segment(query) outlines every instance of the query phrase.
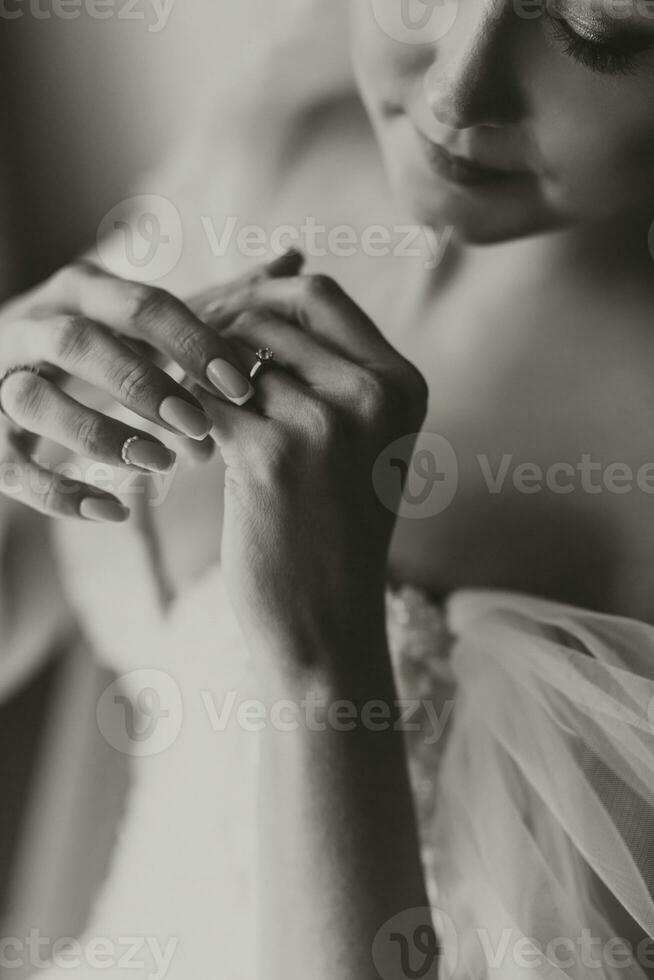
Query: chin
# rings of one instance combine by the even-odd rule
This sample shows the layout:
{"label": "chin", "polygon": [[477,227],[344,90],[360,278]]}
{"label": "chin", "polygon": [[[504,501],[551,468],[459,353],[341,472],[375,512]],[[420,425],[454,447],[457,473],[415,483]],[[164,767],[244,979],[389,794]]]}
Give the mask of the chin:
{"label": "chin", "polygon": [[416,174],[415,170],[390,166],[389,176],[396,193],[417,222],[425,226],[437,228],[453,227],[462,243],[477,245],[493,245],[556,231],[569,226],[570,222],[562,213],[543,197],[536,182],[519,183],[515,187],[511,182],[491,188],[454,186],[444,179]]}
{"label": "chin", "polygon": [[460,242],[475,245],[487,245],[498,244],[560,230],[569,224],[563,216],[537,206],[527,206],[525,202],[508,200],[490,202],[477,199],[463,201],[459,195],[450,196],[446,193],[434,194],[428,200],[411,193],[403,193],[403,198],[414,217],[421,225],[437,228],[454,227]]}
{"label": "chin", "polygon": [[443,227],[443,224],[455,227],[458,240],[464,244],[485,246],[505,243],[555,232],[569,226],[567,222],[551,217],[542,216],[538,221],[528,215],[518,216],[505,215],[501,216],[486,215],[471,217],[466,216],[459,219],[453,216],[451,220],[443,222],[442,218],[434,216],[434,220],[428,222],[434,227]]}

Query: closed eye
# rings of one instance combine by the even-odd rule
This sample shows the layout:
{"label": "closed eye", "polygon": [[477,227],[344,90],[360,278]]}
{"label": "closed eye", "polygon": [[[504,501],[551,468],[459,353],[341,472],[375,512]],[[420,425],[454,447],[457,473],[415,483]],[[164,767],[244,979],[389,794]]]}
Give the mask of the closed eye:
{"label": "closed eye", "polygon": [[558,16],[549,18],[555,39],[562,45],[564,53],[592,71],[605,74],[632,74],[638,66],[638,55],[651,47],[651,41],[631,39],[610,39],[597,36],[583,35],[577,32],[565,18]]}

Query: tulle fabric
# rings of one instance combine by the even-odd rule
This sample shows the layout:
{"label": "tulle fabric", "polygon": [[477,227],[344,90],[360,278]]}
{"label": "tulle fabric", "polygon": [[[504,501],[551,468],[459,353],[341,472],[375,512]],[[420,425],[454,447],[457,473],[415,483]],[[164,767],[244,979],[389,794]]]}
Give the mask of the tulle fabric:
{"label": "tulle fabric", "polygon": [[457,688],[453,725],[440,776],[433,829],[435,844],[433,872],[437,882],[440,931],[444,943],[441,977],[556,978],[643,978],[654,964],[653,947],[646,937],[654,935],[653,862],[654,742],[652,724],[654,685],[654,628],[643,623],[596,614],[526,597],[490,594],[460,594],[450,603],[449,622],[457,638],[451,657]]}

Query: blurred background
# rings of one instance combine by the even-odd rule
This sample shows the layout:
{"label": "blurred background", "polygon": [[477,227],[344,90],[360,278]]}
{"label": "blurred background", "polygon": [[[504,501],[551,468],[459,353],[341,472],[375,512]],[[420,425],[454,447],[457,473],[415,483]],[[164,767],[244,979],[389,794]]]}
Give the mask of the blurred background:
{"label": "blurred background", "polygon": [[90,15],[83,0],[68,0],[71,20],[55,15],[56,0],[4,0],[0,12],[0,80],[2,84],[2,167],[0,189],[0,287],[4,296],[44,276],[92,242],[101,218],[143,171],[157,166],[215,101],[241,90],[245,50],[261,43],[263,0],[109,0],[103,9],[113,15],[104,20]]}
{"label": "blurred background", "polygon": [[[234,273],[207,248],[198,216],[257,213],[257,203],[241,167],[241,132],[261,133],[282,115],[314,110],[316,102],[353,87],[344,27],[345,0],[0,0],[0,302],[33,285],[93,245],[104,217],[133,193],[154,193],[175,201],[186,220],[183,255],[166,288],[205,286]],[[83,927],[114,843],[129,777],[127,761],[100,736],[94,715],[98,697],[111,679],[96,663],[82,637],[61,629],[47,603],[34,608],[34,575],[45,580],[46,570],[40,564],[48,523],[0,497],[0,745],[0,787],[0,936],[25,936],[32,927],[51,937],[74,935]],[[234,145],[237,162],[227,178],[221,165]],[[246,150],[250,170],[257,173],[262,161]],[[26,971],[0,970],[16,980]]]}
{"label": "blurred background", "polygon": [[[214,106],[242,95],[245,52],[261,45],[262,12],[269,6],[260,0],[135,0],[113,0],[89,9],[83,0],[58,6],[49,0],[8,0],[0,6],[0,301],[39,281],[92,244],[103,215],[126,195],[144,172],[159,168]],[[100,873],[112,840],[126,779],[93,723],[94,702],[107,681],[77,638],[46,638],[26,679],[2,688],[3,656],[10,660],[10,650],[0,650],[0,744],[7,749],[0,753],[0,913],[3,934],[18,934],[26,916],[54,936],[79,925],[89,905],[88,883]],[[61,791],[61,779],[77,780],[81,769],[98,765],[106,767],[102,793],[90,799]],[[71,854],[71,802],[97,834],[93,840],[76,839],[76,852]],[[0,596],[0,628],[15,614],[12,597]],[[68,881],[67,917],[53,921],[63,897],[52,891]],[[5,535],[19,532],[16,527],[4,530],[0,503],[0,553],[12,554]],[[59,759],[56,783],[50,778],[54,742]]]}

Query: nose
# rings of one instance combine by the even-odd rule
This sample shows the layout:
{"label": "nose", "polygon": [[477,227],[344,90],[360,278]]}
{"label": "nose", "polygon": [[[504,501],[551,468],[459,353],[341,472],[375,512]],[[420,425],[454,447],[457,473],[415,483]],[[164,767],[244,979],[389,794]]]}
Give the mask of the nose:
{"label": "nose", "polygon": [[435,44],[432,60],[426,70],[424,82],[428,105],[437,121],[450,128],[461,129],[482,125],[501,126],[516,121],[520,113],[520,96],[512,55],[514,49],[516,26],[513,22],[510,9],[497,7],[482,0],[454,0],[459,6],[455,22],[448,34]]}

